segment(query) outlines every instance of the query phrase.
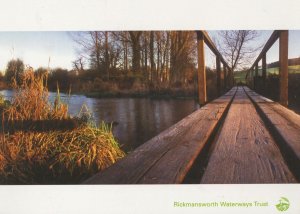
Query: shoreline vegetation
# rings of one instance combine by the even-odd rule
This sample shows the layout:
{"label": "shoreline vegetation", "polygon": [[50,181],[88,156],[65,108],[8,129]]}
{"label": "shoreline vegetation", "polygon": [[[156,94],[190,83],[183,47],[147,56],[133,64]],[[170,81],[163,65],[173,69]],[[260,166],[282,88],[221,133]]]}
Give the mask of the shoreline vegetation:
{"label": "shoreline vegetation", "polygon": [[59,89],[54,103],[49,103],[48,98],[48,90],[46,86],[47,79],[47,75],[35,75],[33,69],[27,69],[23,74],[18,84],[16,80],[12,84],[16,92],[11,101],[4,100],[3,97],[0,101],[0,111],[2,118],[0,138],[0,184],[73,184],[80,183],[94,174],[106,168],[121,158],[126,154],[121,150],[112,133],[111,126],[102,122],[98,127],[93,120],[91,113],[83,106],[81,112],[75,117],[71,117],[68,113],[68,105],[60,101]]}

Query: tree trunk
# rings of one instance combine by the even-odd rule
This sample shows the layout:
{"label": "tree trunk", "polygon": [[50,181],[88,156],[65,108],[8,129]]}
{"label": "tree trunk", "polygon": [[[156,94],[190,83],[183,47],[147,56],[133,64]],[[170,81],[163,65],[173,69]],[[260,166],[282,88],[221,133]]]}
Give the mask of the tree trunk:
{"label": "tree trunk", "polygon": [[151,69],[150,73],[151,75],[150,78],[152,83],[153,81],[153,77],[155,70],[154,54],[154,33],[152,30],[150,33],[150,46],[149,44],[150,48],[149,46],[150,52],[150,63]]}
{"label": "tree trunk", "polygon": [[96,64],[96,70],[99,72],[101,72],[100,63],[100,47],[99,40],[98,36],[99,36],[97,31],[93,32],[95,33],[95,48]]}
{"label": "tree trunk", "polygon": [[107,76],[107,77],[109,81],[109,67],[110,63],[109,60],[110,62],[109,57],[109,52],[108,48],[109,50],[108,43],[108,33],[106,30],[105,35],[105,72]]}
{"label": "tree trunk", "polygon": [[157,78],[156,81],[159,85],[160,82],[160,41],[159,41],[160,39],[157,35],[157,63],[156,78]]}
{"label": "tree trunk", "polygon": [[134,32],[130,31],[129,33],[131,41],[132,49],[132,70],[134,74],[138,74],[140,71],[140,67],[141,55],[140,50],[141,52],[140,43],[140,39],[141,33],[140,31],[136,31]]}
{"label": "tree trunk", "polygon": [[147,51],[148,53],[148,47],[147,49],[148,45],[147,34],[145,34],[144,37],[144,55],[145,53],[144,65],[145,71],[144,69],[146,76],[147,74],[147,80],[149,79],[148,74],[148,55]]}

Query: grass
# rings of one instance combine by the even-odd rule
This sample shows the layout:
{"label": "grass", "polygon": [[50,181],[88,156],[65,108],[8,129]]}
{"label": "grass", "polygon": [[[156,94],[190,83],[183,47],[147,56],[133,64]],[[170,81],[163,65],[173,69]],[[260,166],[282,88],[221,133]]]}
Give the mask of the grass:
{"label": "grass", "polygon": [[[235,80],[238,84],[240,81],[241,83],[245,83],[246,71],[242,71],[240,72],[235,72],[234,75]],[[300,65],[293,65],[288,67],[290,75],[291,74],[299,74],[300,72]],[[267,68],[267,71],[266,71],[268,75],[270,74],[275,75],[273,74],[278,75],[279,73],[279,68],[277,67],[275,68]],[[258,75],[262,76],[262,70],[260,69],[258,69]]]}
{"label": "grass", "polygon": [[[102,123],[97,127],[91,119],[89,112],[85,111],[81,112],[76,118],[71,118],[68,112],[68,105],[61,102],[59,98],[59,93],[53,104],[48,102],[48,91],[45,86],[46,76],[36,76],[33,71],[29,69],[25,73],[20,86],[14,84],[16,91],[10,103],[0,98],[0,106],[2,117],[2,121],[0,139],[0,183],[5,184],[73,184],[81,182],[97,172],[106,168],[125,155],[120,148],[113,135],[110,126],[104,123]],[[63,121],[65,120],[73,120],[76,126],[66,130],[52,130],[47,121]],[[21,123],[26,121],[31,123],[29,128],[22,130],[11,130],[7,131],[5,127],[7,123]],[[39,121],[45,121],[44,125],[46,128],[42,131],[36,131],[35,126],[40,125]]]}

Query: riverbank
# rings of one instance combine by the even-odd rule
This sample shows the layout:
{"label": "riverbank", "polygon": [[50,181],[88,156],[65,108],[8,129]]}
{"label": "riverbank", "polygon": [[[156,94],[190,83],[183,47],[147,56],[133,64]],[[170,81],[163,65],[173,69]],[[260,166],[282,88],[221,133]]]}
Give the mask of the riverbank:
{"label": "riverbank", "polygon": [[[71,91],[72,96],[73,95],[81,95],[85,96],[89,98],[100,98],[98,99],[105,98],[141,98],[162,99],[197,99],[197,96],[195,91],[190,91],[192,90],[187,91],[179,89],[172,89],[174,90],[153,91],[143,91],[125,90],[119,91],[121,90],[115,91],[117,90],[111,91],[94,91],[90,92],[78,91]],[[0,88],[0,92],[2,90],[15,90],[11,87],[3,87],[5,88]],[[60,92],[67,94],[70,92],[68,91],[63,90]],[[56,93],[56,90],[49,90],[49,92]]]}
{"label": "riverbank", "polygon": [[35,77],[31,71],[26,71],[24,81],[20,86],[16,87],[11,102],[0,98],[0,113],[2,117],[0,140],[0,184],[77,184],[114,163],[125,155],[114,137],[112,133],[112,127],[102,122],[100,126],[96,126],[88,109],[84,108],[77,116],[71,117],[68,111],[69,106],[61,101],[59,91],[54,102],[49,104],[49,94],[47,89],[43,84],[43,77],[39,78]]}
{"label": "riverbank", "polygon": [[124,91],[112,91],[110,92],[96,92],[82,93],[82,95],[84,95],[90,98],[143,98],[162,99],[192,99],[196,98],[196,97],[195,93],[191,92],[179,91],[167,92],[144,92]]}

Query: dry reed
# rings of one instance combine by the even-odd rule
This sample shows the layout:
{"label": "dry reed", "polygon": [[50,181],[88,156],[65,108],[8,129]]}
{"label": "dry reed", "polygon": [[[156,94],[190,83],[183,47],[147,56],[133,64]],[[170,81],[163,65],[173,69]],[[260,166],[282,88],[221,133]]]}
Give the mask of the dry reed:
{"label": "dry reed", "polygon": [[[120,149],[118,144],[115,140],[110,127],[103,122],[98,128],[90,123],[84,122],[74,129],[65,131],[45,131],[41,132],[31,131],[16,131],[12,133],[2,131],[0,135],[0,182],[3,184],[54,184],[79,183],[95,173],[106,168],[124,156],[124,152]],[[52,106],[48,101],[48,91],[45,86],[46,76],[36,76],[32,69],[28,69],[24,74],[21,85],[16,87],[15,93],[10,105],[5,105],[0,103],[2,111],[2,120],[14,121],[33,120],[31,121],[46,120],[57,120],[70,119],[68,112],[68,106],[59,100],[59,93]]]}

